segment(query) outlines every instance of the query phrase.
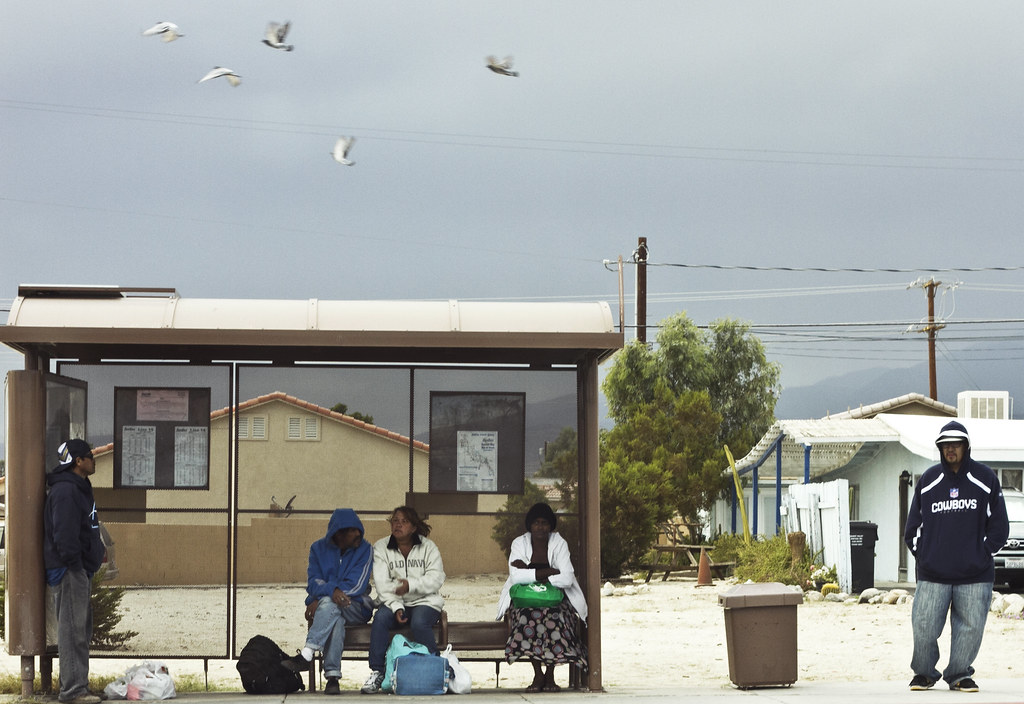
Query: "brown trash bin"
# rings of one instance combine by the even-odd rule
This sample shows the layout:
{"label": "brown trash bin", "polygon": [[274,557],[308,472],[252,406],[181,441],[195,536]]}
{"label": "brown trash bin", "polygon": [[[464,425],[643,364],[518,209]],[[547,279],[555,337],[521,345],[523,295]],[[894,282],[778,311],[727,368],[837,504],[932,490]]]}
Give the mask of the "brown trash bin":
{"label": "brown trash bin", "polygon": [[803,603],[803,593],[780,583],[752,583],[737,585],[719,596],[719,603],[724,609],[730,681],[741,689],[770,686],[789,686],[797,680],[797,605]]}

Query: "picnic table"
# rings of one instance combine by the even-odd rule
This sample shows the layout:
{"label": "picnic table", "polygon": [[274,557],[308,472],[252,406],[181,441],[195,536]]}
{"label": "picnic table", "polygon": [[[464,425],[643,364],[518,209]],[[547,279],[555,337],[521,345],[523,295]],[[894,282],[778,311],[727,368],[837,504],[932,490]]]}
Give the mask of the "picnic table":
{"label": "picnic table", "polygon": [[[693,545],[657,545],[652,548],[654,555],[653,563],[647,566],[648,572],[644,583],[649,582],[654,572],[663,571],[662,581],[666,581],[672,571],[696,573],[699,567],[699,560],[701,549],[707,550],[709,546]],[[713,575],[720,578],[728,575],[735,563],[731,562],[713,563],[708,555],[709,564]]]}

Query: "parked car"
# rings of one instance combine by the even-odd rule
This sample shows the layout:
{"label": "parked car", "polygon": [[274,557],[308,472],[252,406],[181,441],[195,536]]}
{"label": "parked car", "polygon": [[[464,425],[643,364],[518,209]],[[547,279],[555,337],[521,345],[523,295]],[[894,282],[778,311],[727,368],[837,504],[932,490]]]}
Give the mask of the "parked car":
{"label": "parked car", "polygon": [[1010,524],[1009,536],[1005,545],[995,556],[995,583],[1000,584],[1008,584],[1011,588],[1016,590],[1024,588],[1024,493],[1018,490],[1004,487],[1003,492]]}

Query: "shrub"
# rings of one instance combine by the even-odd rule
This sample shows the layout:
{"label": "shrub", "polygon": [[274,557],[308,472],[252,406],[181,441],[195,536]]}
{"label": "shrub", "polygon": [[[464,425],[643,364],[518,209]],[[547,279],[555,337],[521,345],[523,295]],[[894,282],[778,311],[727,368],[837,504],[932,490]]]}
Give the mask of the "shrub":
{"label": "shrub", "polygon": [[134,631],[119,631],[115,630],[123,618],[120,612],[120,603],[125,591],[125,587],[118,585],[102,585],[102,579],[105,568],[101,568],[92,578],[90,596],[93,613],[93,635],[91,643],[91,647],[98,650],[113,650],[124,646],[126,642],[139,633]]}
{"label": "shrub", "polygon": [[[115,630],[122,619],[120,612],[120,603],[125,591],[124,586],[108,586],[102,585],[103,568],[92,577],[90,599],[93,612],[93,636],[90,647],[99,650],[112,650],[123,646],[139,632],[133,631],[119,631]],[[0,614],[3,613],[5,598],[5,580],[0,577]],[[0,616],[0,638],[6,639],[5,619]]]}
{"label": "shrub", "polygon": [[791,550],[786,536],[779,535],[774,537],[754,540],[749,545],[740,545],[734,574],[740,581],[771,582],[803,586],[808,582],[813,566],[809,552],[805,549],[803,557],[797,564],[793,564]]}
{"label": "shrub", "polygon": [[723,533],[716,537],[713,542],[713,547],[710,552],[709,556],[712,561],[717,563],[724,562],[733,562],[738,563],[740,550],[744,547],[744,539],[742,535],[727,533]]}

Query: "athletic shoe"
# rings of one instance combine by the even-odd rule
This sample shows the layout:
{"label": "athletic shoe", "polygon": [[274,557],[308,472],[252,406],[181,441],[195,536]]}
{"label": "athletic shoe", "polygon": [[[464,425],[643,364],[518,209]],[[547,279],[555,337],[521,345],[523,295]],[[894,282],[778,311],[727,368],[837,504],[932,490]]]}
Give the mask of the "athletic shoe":
{"label": "athletic shoe", "polygon": [[924,675],[915,675],[910,683],[910,689],[916,691],[923,691],[932,688],[936,681]]}
{"label": "athletic shoe", "polygon": [[324,690],[324,695],[340,695],[341,691],[340,692],[339,677],[327,677],[326,684]]}
{"label": "athletic shoe", "polygon": [[379,671],[373,670],[360,690],[364,694],[374,694],[380,692],[384,677],[384,673]]}
{"label": "athletic shoe", "polygon": [[978,686],[972,678],[968,677],[950,685],[950,690],[966,692],[978,692],[979,690]]}
{"label": "athletic shoe", "polygon": [[282,666],[293,672],[299,673],[307,671],[309,669],[310,661],[308,660],[300,652],[295,655],[281,661]]}

